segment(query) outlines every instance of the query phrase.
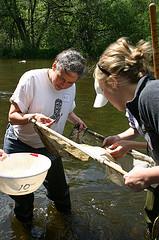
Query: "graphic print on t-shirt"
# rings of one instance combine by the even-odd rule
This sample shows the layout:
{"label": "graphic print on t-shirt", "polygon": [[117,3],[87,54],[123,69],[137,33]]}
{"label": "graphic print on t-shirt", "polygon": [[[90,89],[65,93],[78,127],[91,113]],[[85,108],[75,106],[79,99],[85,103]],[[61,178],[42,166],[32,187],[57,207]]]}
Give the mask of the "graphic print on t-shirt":
{"label": "graphic print on t-shirt", "polygon": [[55,102],[54,113],[50,118],[54,119],[55,120],[54,124],[59,122],[60,118],[63,114],[60,113],[62,108],[62,100],[60,99],[56,99]]}

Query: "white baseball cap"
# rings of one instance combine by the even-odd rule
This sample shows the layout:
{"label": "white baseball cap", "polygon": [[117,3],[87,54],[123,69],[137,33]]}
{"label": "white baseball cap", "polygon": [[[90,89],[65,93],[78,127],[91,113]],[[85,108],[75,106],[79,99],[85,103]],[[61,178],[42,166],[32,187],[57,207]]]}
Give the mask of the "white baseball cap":
{"label": "white baseball cap", "polygon": [[96,92],[96,96],[93,107],[97,108],[102,107],[107,104],[108,101],[105,97],[103,93],[103,91],[100,87],[98,82],[95,78],[94,87]]}

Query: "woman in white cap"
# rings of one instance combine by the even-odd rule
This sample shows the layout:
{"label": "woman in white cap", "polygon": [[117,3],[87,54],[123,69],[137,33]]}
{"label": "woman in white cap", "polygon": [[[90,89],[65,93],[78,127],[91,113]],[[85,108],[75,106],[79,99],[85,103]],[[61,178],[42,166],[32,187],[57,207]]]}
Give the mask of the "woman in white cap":
{"label": "woman in white cap", "polygon": [[[154,141],[154,137],[159,141],[157,125],[155,131],[153,127],[159,122],[159,118],[157,118],[157,110],[158,104],[154,100],[155,96],[158,100],[158,95],[157,88],[159,85],[159,81],[153,81],[156,79],[152,75],[152,70],[150,66],[151,53],[152,53],[150,44],[141,40],[136,47],[129,45],[125,38],[121,38],[116,42],[110,45],[101,56],[94,73],[95,79],[95,86],[99,85],[101,92],[98,90],[94,105],[96,107],[102,106],[108,101],[113,105],[119,110],[122,111],[128,109],[136,121],[136,127],[132,135],[136,136],[136,129],[143,135],[149,144],[151,148],[154,160],[159,162],[159,148],[156,141]],[[147,187],[151,184],[143,179],[140,183],[134,182],[132,187],[134,191],[139,191]],[[126,174],[126,185],[130,180]],[[155,181],[159,181],[158,177]],[[153,128],[153,134],[151,133]]]}
{"label": "woman in white cap", "polygon": [[[139,150],[146,149],[148,153],[149,151],[149,150],[147,142],[131,141],[129,140],[139,137],[141,134],[142,136],[142,131],[140,131],[140,127],[138,125],[137,121],[128,109],[126,109],[126,115],[129,121],[129,123],[130,127],[125,131],[116,135],[106,137],[103,142],[103,146],[110,146],[106,148],[108,149],[107,150],[113,157],[113,158],[117,160],[124,156],[126,153],[133,149],[137,150],[141,149]],[[99,83],[95,78],[94,86],[96,91],[96,98],[93,106],[96,108],[102,107],[106,105],[108,101],[104,95],[103,90],[100,88]],[[100,65],[97,66],[100,67]]]}
{"label": "woman in white cap", "polygon": [[[152,60],[152,49],[150,43],[143,40],[140,40],[137,46],[131,46],[126,38],[120,38],[114,43],[107,47],[98,62],[94,72],[94,76],[100,87],[102,92],[97,93],[97,97],[95,101],[95,106],[102,106],[104,102],[101,102],[101,93],[102,93],[109,102],[120,111],[128,109],[136,121],[135,127],[145,138],[151,150],[153,159],[155,160],[158,165],[159,161],[159,90],[159,81],[156,80],[152,74],[151,62]],[[135,168],[124,176],[125,184],[135,191],[140,191],[155,183],[159,184],[159,165],[151,168]],[[158,200],[152,203],[156,206],[148,214],[149,218],[148,223],[150,231],[152,230],[152,224],[154,224],[159,213]],[[156,189],[154,195],[156,198]],[[100,102],[97,102],[99,98]],[[148,213],[147,208],[146,211]]]}

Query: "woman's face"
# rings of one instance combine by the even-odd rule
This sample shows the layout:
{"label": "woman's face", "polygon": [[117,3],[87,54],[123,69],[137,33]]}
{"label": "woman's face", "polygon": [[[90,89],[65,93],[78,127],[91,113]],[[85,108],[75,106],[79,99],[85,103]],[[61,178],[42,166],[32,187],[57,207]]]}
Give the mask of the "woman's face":
{"label": "woman's face", "polygon": [[53,69],[52,79],[51,79],[54,86],[57,91],[64,89],[66,89],[72,86],[78,79],[78,75],[76,73],[70,72],[66,73],[65,71],[59,71],[55,69],[54,71]]}
{"label": "woman's face", "polygon": [[107,82],[100,82],[99,85],[100,87],[103,91],[104,95],[109,102],[120,111],[122,111],[126,109],[126,101],[124,100],[124,96],[121,85],[119,88],[119,85],[117,81],[112,81],[112,85],[111,85]]}

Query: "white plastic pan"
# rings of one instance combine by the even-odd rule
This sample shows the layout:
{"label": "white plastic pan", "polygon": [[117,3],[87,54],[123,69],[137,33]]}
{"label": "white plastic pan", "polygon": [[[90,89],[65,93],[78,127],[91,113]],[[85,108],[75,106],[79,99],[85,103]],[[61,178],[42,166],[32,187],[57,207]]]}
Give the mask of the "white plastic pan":
{"label": "white plastic pan", "polygon": [[35,191],[40,187],[44,180],[51,165],[51,162],[49,158],[45,156],[40,154],[28,153],[12,153],[14,154],[9,154],[5,160],[1,161],[0,162],[0,190],[5,193],[12,195],[21,195],[28,194]]}

